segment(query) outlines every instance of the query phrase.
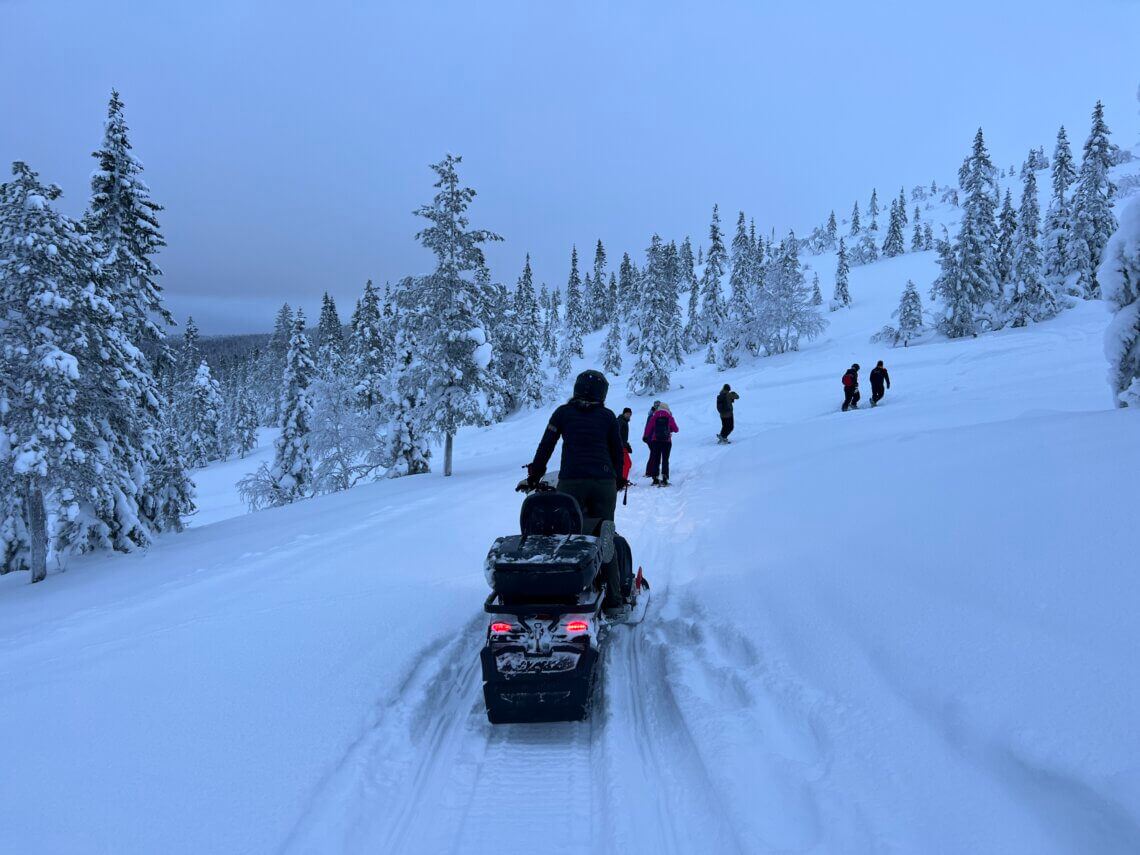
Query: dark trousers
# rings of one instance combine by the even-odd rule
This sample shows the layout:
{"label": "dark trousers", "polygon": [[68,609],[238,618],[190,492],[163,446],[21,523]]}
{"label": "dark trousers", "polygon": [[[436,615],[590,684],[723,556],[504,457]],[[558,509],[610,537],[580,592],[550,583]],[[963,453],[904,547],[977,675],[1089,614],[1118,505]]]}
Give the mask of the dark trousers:
{"label": "dark trousers", "polygon": [[860,397],[858,387],[850,386],[844,388],[845,396],[842,408],[845,412],[850,407],[856,407]]}
{"label": "dark trousers", "polygon": [[[605,520],[613,521],[617,503],[616,479],[558,479],[557,491],[573,496],[578,502],[583,514],[583,534],[597,536],[600,523]],[[607,606],[618,605],[622,602],[619,559],[616,550],[613,559],[602,566],[601,573],[607,588],[605,602]]]}
{"label": "dark trousers", "polygon": [[669,477],[669,458],[671,451],[671,441],[650,440],[650,453],[647,468],[647,477],[657,478],[659,474],[667,481]]}
{"label": "dark trousers", "polygon": [[872,383],[872,402],[876,403],[884,397],[885,391],[883,386],[876,386]]}
{"label": "dark trousers", "polygon": [[734,417],[731,413],[726,415],[722,414],[721,416],[722,424],[722,430],[720,434],[721,438],[727,438],[734,428]]}

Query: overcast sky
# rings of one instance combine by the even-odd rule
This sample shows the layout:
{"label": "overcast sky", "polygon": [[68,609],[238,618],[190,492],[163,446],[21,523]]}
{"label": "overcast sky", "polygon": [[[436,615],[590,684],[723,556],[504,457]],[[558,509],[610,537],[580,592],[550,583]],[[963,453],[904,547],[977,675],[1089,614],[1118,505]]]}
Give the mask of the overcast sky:
{"label": "overcast sky", "polygon": [[507,238],[488,252],[495,278],[513,285],[529,251],[538,281],[564,285],[572,242],[589,258],[600,236],[616,263],[622,250],[641,253],[652,233],[704,242],[714,201],[730,231],[741,207],[764,229],[808,231],[833,208],[843,217],[876,186],[888,197],[917,183],[951,182],[979,124],[999,165],[1020,164],[1030,146],[1052,148],[1057,126],[1064,122],[1076,149],[1084,140],[1093,103],[1102,98],[1115,143],[1132,146],[1140,136],[1136,97],[1140,74],[1140,0],[1085,0],[1078,2],[671,2],[660,0],[585,2],[380,2],[255,0],[71,0],[0,0],[0,163],[21,159],[64,189],[63,208],[76,216],[84,207],[110,88],[122,92],[136,153],[144,163],[169,245],[160,257],[169,304],[181,320],[189,311],[206,332],[262,331],[283,300],[315,314],[322,291],[332,292],[345,319],[367,278],[380,282],[430,270],[432,259],[413,239],[420,225],[410,212],[433,195],[431,163],[449,151],[464,156],[462,178],[478,191],[470,220]]}

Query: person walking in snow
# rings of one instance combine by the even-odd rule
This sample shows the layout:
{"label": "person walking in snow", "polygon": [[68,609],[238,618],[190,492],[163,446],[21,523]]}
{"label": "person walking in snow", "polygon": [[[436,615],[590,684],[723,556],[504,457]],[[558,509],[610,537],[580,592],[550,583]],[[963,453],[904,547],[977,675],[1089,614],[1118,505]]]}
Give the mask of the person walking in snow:
{"label": "person walking in snow", "polygon": [[629,442],[629,433],[630,423],[632,416],[632,409],[626,406],[618,418],[618,422],[619,432],[623,448],[623,461],[622,478],[627,481],[632,465],[632,448]]}
{"label": "person walking in snow", "polygon": [[518,489],[537,487],[546,471],[546,466],[558,442],[562,439],[562,453],[556,491],[573,496],[578,502],[584,518],[583,534],[599,536],[604,563],[602,570],[606,585],[603,607],[612,611],[623,607],[618,562],[614,554],[614,518],[618,492],[627,483],[622,475],[623,449],[618,418],[604,405],[609,383],[602,373],[588,369],[577,376],[571,400],[555,410],[539,444],[532,462],[527,465],[527,479]]}
{"label": "person walking in snow", "polygon": [[842,405],[842,410],[845,411],[857,408],[860,395],[858,388],[858,372],[860,368],[859,363],[854,363],[842,377],[842,382],[844,390],[844,401]]}
{"label": "person walking in snow", "polygon": [[[655,400],[652,404],[646,420],[645,428],[646,432],[643,436],[643,441],[648,447],[649,441],[647,431],[655,413],[661,404],[661,400]],[[645,477],[652,477],[650,472],[648,459],[645,473]]]}
{"label": "person walking in snow", "polygon": [[879,360],[875,368],[869,374],[872,392],[871,404],[873,408],[880,401],[884,396],[884,382],[886,389],[890,389],[890,378],[882,360]]}
{"label": "person walking in snow", "polygon": [[730,385],[726,382],[717,397],[716,402],[717,410],[722,422],[722,429],[716,438],[723,443],[727,443],[729,434],[734,430],[734,416],[733,403],[740,398],[739,394],[731,390]]}
{"label": "person walking in snow", "polygon": [[659,402],[647,423],[643,438],[649,444],[650,452],[646,475],[652,478],[653,485],[666,486],[669,480],[669,461],[672,442],[671,435],[680,431],[667,405],[663,402]]}

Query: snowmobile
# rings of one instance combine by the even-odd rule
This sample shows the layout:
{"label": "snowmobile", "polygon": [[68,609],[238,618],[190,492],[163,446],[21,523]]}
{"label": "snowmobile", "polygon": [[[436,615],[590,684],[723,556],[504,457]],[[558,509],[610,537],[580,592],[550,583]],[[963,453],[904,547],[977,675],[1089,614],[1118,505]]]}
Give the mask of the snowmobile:
{"label": "snowmobile", "polygon": [[549,482],[543,482],[524,500],[520,514],[520,534],[501,537],[494,542],[486,558],[485,573],[492,591],[483,606],[490,619],[481,658],[487,716],[491,724],[582,720],[589,714],[605,636],[612,623],[638,623],[648,603],[647,586],[640,568],[634,575],[631,549],[624,537],[614,534],[614,556],[618,563],[626,610],[622,618],[610,619],[603,614],[602,553],[598,535],[583,535],[583,515],[575,498],[556,491]]}

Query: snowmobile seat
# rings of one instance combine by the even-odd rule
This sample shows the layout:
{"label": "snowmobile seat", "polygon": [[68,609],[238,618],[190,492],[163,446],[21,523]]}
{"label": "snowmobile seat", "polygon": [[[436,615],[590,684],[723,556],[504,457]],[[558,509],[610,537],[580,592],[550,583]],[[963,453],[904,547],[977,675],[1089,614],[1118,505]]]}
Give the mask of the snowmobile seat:
{"label": "snowmobile seat", "polygon": [[496,539],[489,552],[485,566],[486,577],[493,590],[504,597],[538,599],[554,597],[574,597],[592,586],[601,566],[601,552],[596,538],[579,534],[510,535]]}
{"label": "snowmobile seat", "polygon": [[576,499],[568,494],[551,491],[545,491],[528,496],[524,501],[520,513],[520,528],[522,536],[539,535],[582,535],[584,521],[580,507]]}

